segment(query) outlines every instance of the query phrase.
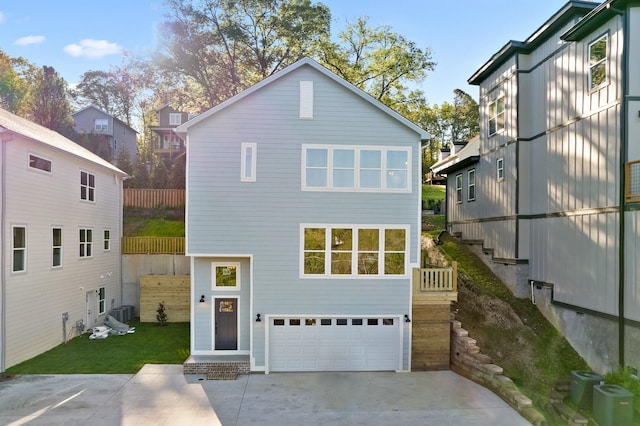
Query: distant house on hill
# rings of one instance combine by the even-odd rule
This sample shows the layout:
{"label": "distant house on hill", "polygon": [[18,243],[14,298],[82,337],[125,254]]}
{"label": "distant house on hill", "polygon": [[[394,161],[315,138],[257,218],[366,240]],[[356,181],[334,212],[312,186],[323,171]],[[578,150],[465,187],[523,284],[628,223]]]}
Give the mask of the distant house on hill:
{"label": "distant house on hill", "polygon": [[123,152],[127,153],[132,164],[135,164],[137,157],[137,133],[134,129],[118,118],[105,112],[94,105],[90,105],[72,114],[75,123],[74,128],[80,135],[88,138],[85,142],[87,147],[93,152],[113,163],[115,163],[119,155]]}
{"label": "distant house on hill", "polygon": [[157,117],[158,125],[148,127],[155,134],[155,139],[152,145],[152,149],[154,156],[158,159],[165,160],[168,165],[173,163],[177,159],[185,155],[186,150],[184,141],[176,134],[175,129],[193,117],[190,113],[178,111],[169,105],[166,105],[157,110]]}

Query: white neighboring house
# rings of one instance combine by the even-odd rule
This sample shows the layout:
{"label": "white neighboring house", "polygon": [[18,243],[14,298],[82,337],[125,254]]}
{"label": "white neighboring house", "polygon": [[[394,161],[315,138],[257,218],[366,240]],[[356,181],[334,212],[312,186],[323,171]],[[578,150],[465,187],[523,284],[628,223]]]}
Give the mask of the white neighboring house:
{"label": "white neighboring house", "polygon": [[98,325],[107,311],[121,304],[121,265],[120,242],[122,231],[122,184],[127,175],[113,165],[57,133],[4,110],[0,108],[0,188],[2,249],[0,256],[0,372],[58,345],[81,330]]}

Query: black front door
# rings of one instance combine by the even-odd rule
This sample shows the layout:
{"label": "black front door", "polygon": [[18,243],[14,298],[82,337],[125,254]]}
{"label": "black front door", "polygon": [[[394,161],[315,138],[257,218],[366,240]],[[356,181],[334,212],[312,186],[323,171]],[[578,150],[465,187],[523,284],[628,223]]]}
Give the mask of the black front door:
{"label": "black front door", "polygon": [[234,298],[215,298],[215,350],[237,350],[237,303],[238,299]]}

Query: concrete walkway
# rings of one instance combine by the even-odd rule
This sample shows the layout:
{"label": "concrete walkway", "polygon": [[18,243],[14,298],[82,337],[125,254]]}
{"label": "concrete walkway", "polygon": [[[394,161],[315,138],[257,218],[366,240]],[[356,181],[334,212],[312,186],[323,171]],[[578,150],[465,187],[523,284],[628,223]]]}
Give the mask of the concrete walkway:
{"label": "concrete walkway", "polygon": [[202,376],[183,376],[181,365],[145,365],[137,375],[26,375],[0,383],[0,425],[129,425],[134,426],[179,425],[279,425],[478,425],[507,426],[530,425],[527,421],[492,392],[450,371],[401,373],[287,373],[241,376],[235,381],[208,381]]}

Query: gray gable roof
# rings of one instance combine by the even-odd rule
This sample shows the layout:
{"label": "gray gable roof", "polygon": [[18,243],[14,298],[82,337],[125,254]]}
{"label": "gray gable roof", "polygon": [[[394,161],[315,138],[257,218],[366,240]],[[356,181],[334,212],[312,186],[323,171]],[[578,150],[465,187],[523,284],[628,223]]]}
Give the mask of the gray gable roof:
{"label": "gray gable roof", "polygon": [[58,133],[0,108],[0,135],[6,132],[17,134],[37,142],[51,147],[91,162],[108,169],[125,178],[127,174],[102,158]]}
{"label": "gray gable roof", "polygon": [[310,66],[349,90],[382,111],[419,134],[422,142],[433,138],[433,136],[401,115],[372,97],[368,94],[330,71],[315,61],[309,58],[304,58],[282,70],[266,78],[260,82],[192,119],[177,127],[176,132],[182,135],[186,134],[189,128],[214,115],[218,112],[259,90],[273,82],[285,76],[295,70],[304,66]]}

